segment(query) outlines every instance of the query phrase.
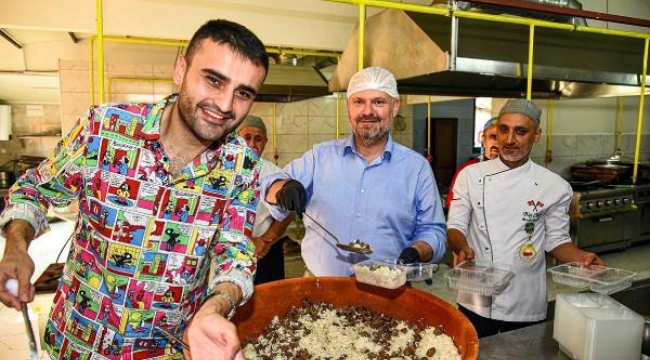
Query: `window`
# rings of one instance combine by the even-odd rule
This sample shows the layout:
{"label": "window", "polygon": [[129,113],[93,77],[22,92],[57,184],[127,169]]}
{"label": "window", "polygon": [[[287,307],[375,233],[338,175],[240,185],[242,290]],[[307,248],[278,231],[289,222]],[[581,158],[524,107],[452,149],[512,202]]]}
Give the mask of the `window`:
{"label": "window", "polygon": [[476,97],[475,100],[475,113],[474,120],[473,143],[473,148],[475,153],[480,152],[481,143],[480,141],[484,124],[490,119],[492,118],[492,98],[484,97]]}

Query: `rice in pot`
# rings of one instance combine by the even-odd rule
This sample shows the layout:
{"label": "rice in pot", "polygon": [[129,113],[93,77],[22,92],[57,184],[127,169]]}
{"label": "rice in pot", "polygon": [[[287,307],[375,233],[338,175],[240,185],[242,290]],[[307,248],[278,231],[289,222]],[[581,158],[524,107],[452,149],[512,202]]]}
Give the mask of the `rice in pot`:
{"label": "rice in pot", "polygon": [[317,360],[363,360],[367,359],[388,360],[422,360],[426,359],[455,360],[461,358],[451,338],[444,333],[444,329],[431,327],[419,328],[411,326],[406,323],[375,312],[364,306],[348,306],[336,307],[331,304],[306,300],[301,308],[294,307],[283,317],[276,316],[260,336],[254,339],[244,340],[244,353],[247,359],[278,360],[312,359]]}

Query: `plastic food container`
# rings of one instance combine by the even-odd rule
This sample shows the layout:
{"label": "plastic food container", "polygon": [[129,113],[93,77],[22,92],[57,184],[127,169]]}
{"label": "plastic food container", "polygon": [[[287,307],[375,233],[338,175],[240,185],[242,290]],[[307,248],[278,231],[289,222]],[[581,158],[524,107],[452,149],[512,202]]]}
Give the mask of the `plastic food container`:
{"label": "plastic food container", "polygon": [[447,271],[444,276],[448,281],[448,286],[459,291],[477,293],[481,295],[489,296],[502,291],[508,285],[510,280],[514,275],[509,266],[491,263],[483,263],[471,261],[466,261]]}
{"label": "plastic food container", "polygon": [[389,289],[395,289],[403,286],[406,282],[406,271],[399,266],[381,261],[371,260],[366,260],[352,266],[357,281],[371,285]]}
{"label": "plastic food container", "polygon": [[555,266],[547,270],[552,274],[553,281],[557,283],[577,288],[584,288],[589,287],[592,291],[603,294],[610,294],[627,288],[631,286],[632,280],[637,273],[621,269],[605,267],[596,265],[590,266],[585,266],[576,262],[572,262]]}
{"label": "plastic food container", "polygon": [[556,298],[555,313],[553,329],[553,337],[559,344],[560,349],[572,359],[591,360],[632,359],[638,359],[640,355],[642,342],[642,334],[644,323],[643,317],[606,295],[594,293],[559,293]]}
{"label": "plastic food container", "polygon": [[397,267],[403,269],[406,273],[406,280],[414,282],[419,281],[429,280],[433,278],[433,274],[439,270],[439,264],[425,263],[401,264],[397,264],[397,260],[382,260],[380,261]]}

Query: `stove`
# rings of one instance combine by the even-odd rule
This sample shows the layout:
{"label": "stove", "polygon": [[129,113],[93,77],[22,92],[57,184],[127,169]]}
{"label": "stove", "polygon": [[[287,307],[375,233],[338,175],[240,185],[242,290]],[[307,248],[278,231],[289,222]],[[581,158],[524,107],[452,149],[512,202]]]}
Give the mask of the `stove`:
{"label": "stove", "polygon": [[[579,248],[596,252],[625,249],[631,246],[639,238],[641,219],[641,214],[637,202],[639,195],[637,187],[630,185],[604,185],[596,183],[586,187],[572,185],[574,189],[574,195],[570,211],[570,230],[573,241]],[[648,186],[646,197],[645,188],[642,197],[650,203],[650,186]]]}
{"label": "stove", "polygon": [[638,243],[643,242],[650,240],[650,184],[636,186],[635,200],[638,208],[640,225],[639,226],[639,233],[638,237],[634,241],[634,243]]}

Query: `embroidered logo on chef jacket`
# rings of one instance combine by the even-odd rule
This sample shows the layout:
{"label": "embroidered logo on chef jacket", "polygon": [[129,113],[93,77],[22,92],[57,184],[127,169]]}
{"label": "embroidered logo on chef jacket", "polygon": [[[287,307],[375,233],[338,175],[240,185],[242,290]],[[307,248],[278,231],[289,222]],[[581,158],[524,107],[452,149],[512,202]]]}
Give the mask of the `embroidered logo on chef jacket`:
{"label": "embroidered logo on chef jacket", "polygon": [[535,247],[532,241],[532,237],[535,229],[535,223],[541,215],[537,212],[544,207],[544,203],[530,199],[526,204],[532,209],[529,211],[523,211],[522,221],[524,222],[524,229],[527,235],[527,238],[524,244],[519,248],[519,255],[522,263],[531,263],[538,251]]}
{"label": "embroidered logo on chef jacket", "polygon": [[528,263],[532,262],[536,255],[538,251],[537,250],[534,246],[532,242],[528,241],[526,241],[526,243],[520,247],[519,251],[519,255],[522,263]]}

